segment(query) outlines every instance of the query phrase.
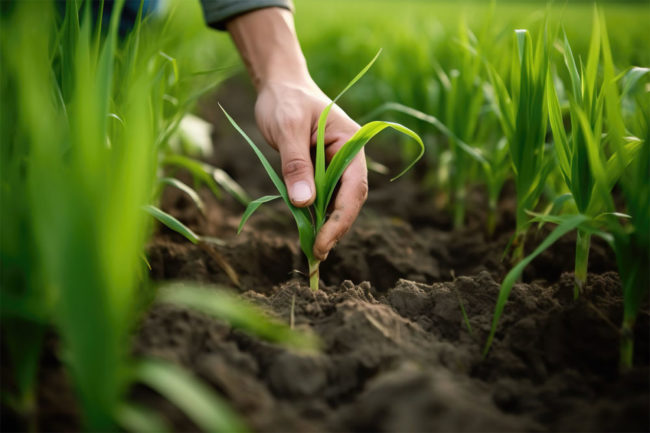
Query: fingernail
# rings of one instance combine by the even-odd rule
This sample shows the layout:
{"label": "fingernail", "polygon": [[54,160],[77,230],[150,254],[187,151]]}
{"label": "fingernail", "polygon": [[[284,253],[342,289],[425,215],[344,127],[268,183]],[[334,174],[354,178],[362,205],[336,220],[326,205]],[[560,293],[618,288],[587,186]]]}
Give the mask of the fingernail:
{"label": "fingernail", "polygon": [[299,181],[294,183],[290,191],[290,195],[293,202],[306,202],[311,198],[312,194],[311,189],[309,185],[306,181]]}

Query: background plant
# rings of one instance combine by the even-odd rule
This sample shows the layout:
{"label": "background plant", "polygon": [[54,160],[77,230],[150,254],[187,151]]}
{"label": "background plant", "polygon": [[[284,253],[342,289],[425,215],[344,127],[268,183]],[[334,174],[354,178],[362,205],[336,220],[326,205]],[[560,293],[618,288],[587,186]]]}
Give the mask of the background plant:
{"label": "background plant", "polygon": [[[649,72],[648,68],[634,68],[616,77],[604,17],[595,11],[590,55],[585,69],[578,71],[566,35],[563,41],[563,54],[569,73],[572,92],[568,109],[572,127],[570,136],[566,133],[554,83],[549,79],[548,104],[559,168],[578,212],[555,215],[531,213],[536,221],[551,222],[558,225],[551,234],[529,255],[510,271],[502,283],[490,333],[483,354],[488,352],[495,336],[497,325],[512,287],[528,264],[561,237],[572,230],[577,230],[575,283],[575,297],[586,280],[589,239],[595,233],[607,241],[615,252],[623,287],[624,310],[620,334],[620,368],[627,369],[633,365],[634,324],[643,300],[650,290],[650,280],[641,263],[647,264],[650,259],[650,234],[647,229],[650,213],[650,201],[647,197],[649,165],[648,116],[650,104],[650,94],[644,86]],[[613,189],[616,184],[620,185],[624,193],[626,213],[617,212],[614,202]],[[597,69],[602,66],[602,86],[596,83]],[[602,62],[599,66],[599,52],[602,52]],[[603,135],[603,124],[607,127]]]}
{"label": "background plant", "polygon": [[[555,153],[561,174],[578,213],[597,219],[601,214],[615,212],[614,202],[610,194],[613,187],[639,148],[640,139],[636,137],[627,137],[623,139],[626,153],[612,151],[611,135],[603,137],[603,127],[605,86],[600,84],[597,77],[602,41],[603,49],[608,48],[608,42],[601,37],[601,21],[594,11],[592,37],[587,64],[579,70],[566,34],[563,39],[563,55],[570,79],[568,112],[571,120],[570,132],[566,132],[559,100],[551,75],[548,76],[548,101],[550,122],[554,137]],[[574,298],[578,297],[586,282],[590,244],[590,234],[579,227],[577,233],[575,263],[575,283]],[[605,173],[600,173],[598,167],[591,167],[597,159],[597,165],[604,168]],[[602,175],[606,175],[606,181],[595,182]],[[612,57],[610,53],[603,53],[606,58]]]}

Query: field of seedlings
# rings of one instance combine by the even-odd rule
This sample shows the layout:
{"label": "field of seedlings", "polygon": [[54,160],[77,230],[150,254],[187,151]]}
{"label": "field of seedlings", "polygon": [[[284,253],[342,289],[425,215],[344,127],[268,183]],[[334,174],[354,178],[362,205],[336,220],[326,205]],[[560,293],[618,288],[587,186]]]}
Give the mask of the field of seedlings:
{"label": "field of seedlings", "polygon": [[[226,32],[206,28],[198,0],[170,0],[156,13],[147,13],[148,2],[115,1],[109,14],[101,1],[0,2],[0,424],[2,431],[257,432],[369,432],[490,431],[650,432],[650,3],[606,2],[359,0],[295,0],[295,27],[313,79],[333,101],[320,115],[312,153],[317,200],[305,209],[291,205],[277,152],[267,145],[255,121],[256,93]],[[363,148],[368,166],[369,196],[357,221],[322,262],[313,253],[315,237],[328,219],[342,173]],[[326,158],[324,131],[335,103],[362,127],[334,156]]]}

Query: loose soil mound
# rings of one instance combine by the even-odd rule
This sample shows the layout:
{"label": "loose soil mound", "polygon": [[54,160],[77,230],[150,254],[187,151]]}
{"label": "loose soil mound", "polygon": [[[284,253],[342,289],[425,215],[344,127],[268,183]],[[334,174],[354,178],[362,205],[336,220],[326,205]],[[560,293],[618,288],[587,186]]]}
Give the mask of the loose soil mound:
{"label": "loose soil mound", "polygon": [[[476,201],[469,209],[467,230],[452,231],[447,214],[434,206],[430,193],[408,177],[392,184],[372,174],[370,199],[358,221],[321,267],[321,291],[311,292],[302,273],[307,268],[300,253],[292,220],[282,204],[273,204],[252,218],[241,236],[234,235],[243,207],[228,197],[218,202],[202,191],[208,210],[202,215],[182,193],[168,190],[162,206],[199,233],[222,238],[224,246],[198,247],[162,227],[147,251],[155,281],[186,280],[226,285],[280,320],[290,322],[292,313],[296,329],[308,329],[320,336],[324,347],[319,354],[300,353],[258,340],[196,312],[170,306],[156,306],[145,316],[133,342],[137,356],[157,356],[185,366],[219,391],[255,431],[376,431],[650,431],[649,313],[646,303],[637,323],[635,369],[624,374],[617,373],[618,329],[622,314],[621,286],[611,251],[594,239],[586,292],[574,302],[572,268],[575,238],[565,237],[533,263],[513,289],[492,348],[485,359],[481,353],[491,322],[500,282],[509,267],[500,260],[512,232],[513,194],[506,189],[500,208],[502,223],[492,239],[483,234],[485,199],[481,190],[472,191]],[[40,425],[45,430],[78,429],[77,416],[63,396],[71,393],[58,361],[54,342],[47,351],[40,395]],[[218,151],[212,162],[228,171],[254,196],[274,192],[243,141],[225,134],[225,125],[217,137]],[[150,390],[136,387],[132,397],[158,409],[179,432],[197,429],[183,414]],[[247,108],[239,114],[237,103],[226,107],[259,142],[249,113],[252,101],[238,101]],[[236,284],[225,268],[229,267],[239,276]],[[224,125],[222,117],[212,121]]]}
{"label": "loose soil mound", "polygon": [[[477,231],[457,232],[431,227],[417,229],[402,219],[364,214],[322,267],[324,283],[316,294],[308,289],[304,276],[291,270],[304,268],[294,236],[281,234],[292,227],[281,222],[270,227],[267,216],[258,216],[241,236],[227,240],[227,246],[215,248],[240,275],[242,296],[288,323],[293,302],[295,327],[312,330],[322,338],[325,349],[318,355],[301,354],[265,343],[192,312],[166,306],[157,308],[146,318],[136,344],[137,354],[160,356],[187,366],[220,390],[256,431],[647,431],[649,427],[648,312],[644,309],[637,324],[636,369],[621,376],[617,371],[618,324],[622,314],[621,286],[616,272],[590,273],[585,294],[577,301],[572,301],[573,275],[554,270],[571,268],[572,240],[564,240],[530,273],[537,279],[514,286],[493,347],[485,359],[480,354],[490,326],[504,265],[499,260],[507,237],[489,243]],[[157,237],[150,250],[155,276],[233,285],[209,254],[167,232]],[[223,215],[224,233],[233,230],[238,217]],[[174,417],[178,430],[192,429],[190,422],[177,413]],[[608,267],[606,251],[597,246],[594,256]],[[546,265],[550,278],[540,279]],[[452,279],[450,270],[463,275]],[[468,323],[464,320],[461,305],[467,313]]]}
{"label": "loose soil mound", "polygon": [[[500,283],[509,266],[501,260],[513,227],[513,192],[507,187],[500,205],[501,224],[492,239],[483,234],[485,199],[481,190],[472,191],[474,203],[468,211],[468,229],[453,231],[447,214],[434,206],[430,193],[409,177],[391,184],[382,176],[371,175],[371,194],[363,214],[321,267],[321,291],[311,292],[301,271],[306,270],[291,217],[280,203],[253,217],[242,235],[234,235],[243,208],[229,199],[213,204],[203,218],[180,193],[171,192],[165,196],[165,207],[200,232],[223,238],[227,245],[212,249],[239,274],[239,293],[271,314],[289,323],[292,309],[296,328],[310,329],[321,337],[325,348],[317,355],[301,354],[265,343],[194,313],[176,308],[158,307],[146,319],[136,340],[136,353],[161,356],[187,366],[222,392],[256,431],[649,431],[650,425],[649,315],[646,304],[638,320],[636,339],[636,369],[624,374],[618,374],[618,327],[622,314],[621,287],[612,253],[603,243],[594,239],[587,288],[579,300],[574,302],[572,269],[575,237],[566,236],[529,266],[521,283],[514,286],[490,354],[484,359],[481,352],[490,326]],[[187,279],[233,286],[232,281],[209,253],[185,242],[177,235],[163,229],[149,248],[153,275],[157,279]],[[260,166],[251,165],[253,156],[237,136],[221,135],[215,163],[227,169],[255,195],[274,193]],[[190,422],[172,411],[177,429],[191,429]],[[240,117],[259,143],[252,120],[242,111]],[[550,229],[544,228],[529,240],[534,247]]]}

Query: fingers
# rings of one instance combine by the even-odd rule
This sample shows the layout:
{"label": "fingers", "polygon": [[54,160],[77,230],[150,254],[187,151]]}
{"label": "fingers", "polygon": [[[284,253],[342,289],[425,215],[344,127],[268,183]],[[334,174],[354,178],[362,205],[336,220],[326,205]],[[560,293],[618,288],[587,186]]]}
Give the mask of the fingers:
{"label": "fingers", "polygon": [[277,142],[278,149],[281,157],[282,173],[288,192],[290,200],[295,206],[302,207],[307,206],[312,204],[315,198],[315,188],[313,174],[313,167],[310,154],[310,126],[308,122],[300,119],[287,120]]}
{"label": "fingers", "polygon": [[345,171],[341,179],[340,188],[335,199],[332,213],[317,235],[313,250],[315,257],[319,260],[325,260],[329,252],[343,235],[347,232],[354,222],[367,198],[368,191],[367,172],[364,154],[362,150],[355,158]]}

